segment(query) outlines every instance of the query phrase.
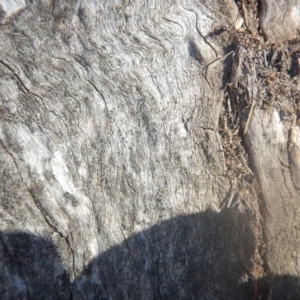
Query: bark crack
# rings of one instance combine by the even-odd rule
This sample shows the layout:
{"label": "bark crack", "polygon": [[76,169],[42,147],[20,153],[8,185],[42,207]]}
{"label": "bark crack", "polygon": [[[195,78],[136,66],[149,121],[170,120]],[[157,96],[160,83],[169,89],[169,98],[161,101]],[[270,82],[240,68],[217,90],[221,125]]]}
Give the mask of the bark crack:
{"label": "bark crack", "polygon": [[[110,120],[111,118],[108,112],[107,102],[104,96],[99,90],[93,82],[86,78],[86,77],[83,71],[82,72],[82,73],[86,81],[91,85],[101,98],[102,99],[105,106],[105,108],[107,115],[107,116]],[[73,58],[80,66],[84,67],[81,62],[77,59],[76,59],[74,55],[70,53],[70,54]]]}
{"label": "bark crack", "polygon": [[[11,159],[14,165],[19,176],[21,181],[31,197],[35,205],[40,212],[43,216],[45,221],[51,229],[59,234],[59,236],[63,238],[66,242],[72,254],[73,268],[73,272],[75,278],[76,276],[75,267],[75,257],[74,252],[70,244],[68,237],[68,235],[66,235],[62,232],[54,225],[49,221],[47,216],[46,214],[37,202],[34,195],[32,191],[27,185],[24,180],[20,172],[18,165],[13,156],[8,150],[3,143],[2,139],[0,139],[0,143],[2,147],[7,154]],[[69,287],[71,295],[71,299],[73,298],[71,290],[71,287]],[[68,281],[68,286],[70,283],[68,279]]]}
{"label": "bark crack", "polygon": [[280,159],[279,160],[279,161],[281,165],[281,171],[284,185],[289,194],[291,200],[292,198],[292,194],[290,188],[287,183],[286,174],[285,170],[287,169],[290,172],[288,173],[292,173],[290,171],[290,167],[285,165],[285,163],[284,165]]}
{"label": "bark crack", "polygon": [[44,101],[42,97],[41,97],[35,93],[34,93],[29,90],[21,79],[11,67],[7,64],[1,60],[0,59],[0,63],[12,72],[15,77],[24,89],[26,92],[26,93],[36,97],[37,98],[41,101],[46,111],[47,111],[55,115],[56,117],[57,118],[62,121],[62,123],[66,126],[68,134],[69,136],[69,131],[68,126],[62,118],[54,111],[48,108]]}
{"label": "bark crack", "polygon": [[[76,276],[75,263],[75,254],[73,248],[71,247],[70,238],[69,240],[70,236],[70,235],[66,237],[65,238],[66,244],[67,244],[71,252],[72,256],[72,277],[73,281],[75,281],[77,274]],[[71,282],[69,278],[68,280],[68,287],[71,299],[73,299],[73,295],[72,291]]]}
{"label": "bark crack", "polygon": [[13,156],[8,150],[3,143],[2,139],[0,139],[0,143],[3,148],[8,155],[11,159],[16,169],[22,183],[26,189],[33,200],[36,206],[43,216],[48,226],[58,233],[62,237],[64,237],[64,234],[57,229],[57,227],[50,223],[45,213],[40,207],[36,201],[32,191],[31,190],[27,185],[24,180],[20,172],[18,165]]}

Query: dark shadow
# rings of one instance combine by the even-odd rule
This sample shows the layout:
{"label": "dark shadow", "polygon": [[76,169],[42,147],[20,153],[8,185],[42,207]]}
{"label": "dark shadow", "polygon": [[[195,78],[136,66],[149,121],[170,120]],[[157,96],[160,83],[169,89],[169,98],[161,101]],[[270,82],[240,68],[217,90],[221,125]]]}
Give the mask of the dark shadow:
{"label": "dark shadow", "polygon": [[251,282],[247,282],[243,283],[243,288],[247,293],[248,299],[254,299],[254,300],[258,299],[267,300],[296,300],[300,299],[300,278],[295,276],[287,275],[272,275],[260,279],[255,283]]}
{"label": "dark shadow", "polygon": [[[162,222],[149,229],[132,236],[122,243],[103,253],[88,266],[74,284],[73,289],[78,294],[78,299],[137,299],[245,299],[239,283],[239,278],[245,266],[240,259],[242,254],[244,262],[248,262],[254,250],[253,237],[247,225],[246,217],[242,215],[234,215],[228,210],[218,214],[212,211],[180,217]],[[99,278],[99,281],[93,282],[89,278]]]}
{"label": "dark shadow", "polygon": [[[235,213],[230,210],[223,210],[220,214],[209,210],[203,213],[177,217],[161,222],[149,229],[133,235],[120,244],[101,254],[88,265],[77,277],[76,281],[71,283],[54,245],[50,240],[27,233],[2,233],[0,237],[0,299],[181,299],[254,299],[253,283],[249,282],[241,284],[241,275],[249,265],[254,249],[254,238],[248,225],[248,221],[245,215]],[[278,276],[274,280],[290,287],[291,295],[300,295],[297,285],[300,281],[296,278]],[[261,289],[259,293],[265,297],[270,286],[269,279],[257,283]],[[287,297],[286,291],[277,290],[278,295],[282,292],[285,297],[276,299],[296,299]]]}
{"label": "dark shadow", "polygon": [[1,233],[0,238],[0,299],[70,299],[69,282],[68,276],[61,264],[59,256],[52,242],[38,236],[24,232],[19,232],[15,233]]}
{"label": "dark shadow", "polygon": [[203,64],[204,59],[203,58],[199,50],[199,45],[198,47],[194,40],[189,40],[188,46],[189,56],[196,60],[199,64]]}
{"label": "dark shadow", "polygon": [[236,48],[236,47],[235,43],[231,43],[233,44],[230,44],[224,48],[224,52],[226,57],[224,61],[223,62],[223,70],[224,70],[222,78],[222,89],[225,89],[226,85],[229,83],[229,79],[231,74],[231,67],[233,63],[234,59],[234,55]]}

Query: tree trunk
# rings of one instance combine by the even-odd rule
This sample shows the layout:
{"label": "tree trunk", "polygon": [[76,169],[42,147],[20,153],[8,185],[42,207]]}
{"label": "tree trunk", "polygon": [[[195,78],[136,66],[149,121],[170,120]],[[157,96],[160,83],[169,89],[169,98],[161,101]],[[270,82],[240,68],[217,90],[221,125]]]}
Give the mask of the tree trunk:
{"label": "tree trunk", "polygon": [[300,7],[297,1],[235,1],[231,0],[211,1],[124,1],[0,0],[0,231],[0,299],[296,299],[300,297],[299,279],[300,265],[299,237],[300,217],[300,130],[298,124],[300,45],[296,39],[300,23],[295,17]]}

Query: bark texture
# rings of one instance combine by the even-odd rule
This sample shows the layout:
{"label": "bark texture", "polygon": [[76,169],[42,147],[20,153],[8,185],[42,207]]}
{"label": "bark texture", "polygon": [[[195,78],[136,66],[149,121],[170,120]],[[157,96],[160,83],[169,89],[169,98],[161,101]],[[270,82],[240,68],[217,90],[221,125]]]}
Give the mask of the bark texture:
{"label": "bark texture", "polygon": [[[237,179],[228,176],[228,160],[220,130],[220,117],[226,113],[224,89],[232,62],[227,54],[237,46],[231,41],[231,33],[242,28],[251,32],[250,24],[238,16],[240,7],[233,0],[215,1],[50,1],[0,0],[0,252],[0,299],[249,299],[273,296],[277,299],[294,299],[300,295],[298,275],[299,269],[299,191],[300,165],[299,160],[300,134],[295,117],[291,122],[282,120],[278,105],[266,111],[256,106],[248,123],[248,132],[242,137],[250,162],[250,170],[246,159],[243,167],[255,173],[261,190],[259,206],[255,196],[246,209],[236,209],[238,205],[250,197],[247,190],[238,191]],[[268,23],[277,14],[268,1],[262,2],[261,26],[266,36],[275,37],[277,30],[267,33]],[[289,57],[291,62],[297,62],[297,46]],[[248,118],[243,115],[240,122],[242,128]],[[292,116],[296,116],[298,110],[293,106]],[[288,292],[283,289],[287,283],[290,287]]]}
{"label": "bark texture", "polygon": [[275,43],[285,42],[297,38],[297,32],[300,28],[300,18],[299,20],[300,6],[299,1],[295,0],[275,0],[277,1],[269,0],[264,0],[259,2],[261,7],[259,11],[260,23],[261,28],[266,39],[267,39]]}

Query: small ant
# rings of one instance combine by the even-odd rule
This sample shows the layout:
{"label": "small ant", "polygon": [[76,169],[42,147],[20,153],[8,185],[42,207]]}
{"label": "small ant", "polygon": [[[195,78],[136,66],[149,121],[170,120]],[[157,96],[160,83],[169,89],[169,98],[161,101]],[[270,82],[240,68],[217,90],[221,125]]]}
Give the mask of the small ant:
{"label": "small ant", "polygon": [[227,29],[225,26],[221,26],[217,28],[206,36],[208,37],[206,38],[211,37],[217,36],[219,35],[228,30]]}

